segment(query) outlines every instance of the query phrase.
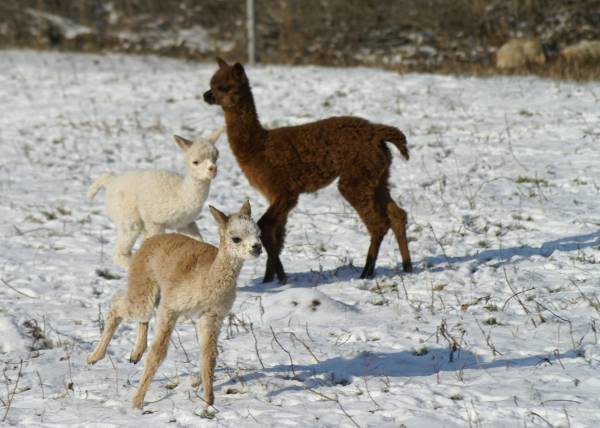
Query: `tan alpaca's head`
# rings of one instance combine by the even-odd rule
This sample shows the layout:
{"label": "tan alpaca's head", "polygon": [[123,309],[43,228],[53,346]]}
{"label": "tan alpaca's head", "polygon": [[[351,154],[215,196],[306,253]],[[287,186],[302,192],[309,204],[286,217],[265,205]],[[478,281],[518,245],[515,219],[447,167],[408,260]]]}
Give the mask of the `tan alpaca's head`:
{"label": "tan alpaca's head", "polygon": [[216,58],[219,68],[212,77],[210,83],[210,90],[206,91],[203,96],[206,103],[211,105],[216,104],[221,106],[225,109],[230,108],[238,104],[240,99],[248,88],[248,80],[243,66],[239,63],[232,65],[228,65],[222,58]]}
{"label": "tan alpaca's head", "polygon": [[210,211],[219,226],[220,246],[219,251],[225,251],[230,257],[245,260],[258,257],[261,253],[262,249],[260,238],[260,231],[258,227],[251,217],[251,206],[247,200],[242,206],[239,212],[228,216],[212,206],[209,206]]}
{"label": "tan alpaca's head", "polygon": [[175,141],[184,154],[186,167],[189,175],[198,180],[204,181],[211,180],[217,176],[217,167],[216,163],[218,158],[219,152],[214,145],[225,128],[220,128],[212,133],[207,137],[202,137],[193,142],[180,136],[174,135]]}

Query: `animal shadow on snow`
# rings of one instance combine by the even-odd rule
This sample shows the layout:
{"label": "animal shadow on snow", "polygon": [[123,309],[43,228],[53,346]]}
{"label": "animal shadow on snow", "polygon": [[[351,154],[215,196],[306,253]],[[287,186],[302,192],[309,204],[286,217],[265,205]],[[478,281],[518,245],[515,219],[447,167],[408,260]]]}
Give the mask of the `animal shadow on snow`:
{"label": "animal shadow on snow", "polygon": [[434,267],[443,264],[457,264],[477,260],[481,264],[496,260],[497,262],[493,267],[499,267],[509,261],[512,257],[517,256],[522,258],[514,262],[519,262],[527,258],[534,256],[550,257],[556,251],[569,252],[600,245],[600,230],[588,234],[571,236],[555,240],[542,243],[539,247],[527,245],[516,247],[485,250],[474,255],[468,256],[448,257],[447,259],[443,256],[428,257],[423,260],[430,267]]}
{"label": "animal shadow on snow", "polygon": [[[305,383],[310,387],[322,385],[350,385],[356,377],[425,377],[434,375],[439,372],[448,372],[464,370],[486,370],[500,368],[543,367],[549,365],[558,364],[557,360],[579,358],[578,352],[571,350],[561,355],[549,354],[542,354],[524,357],[501,359],[490,362],[481,362],[482,358],[469,351],[461,350],[453,353],[453,361],[449,362],[449,350],[438,348],[419,356],[407,351],[384,353],[363,352],[351,358],[336,357],[314,364],[293,366],[285,364],[270,367],[242,377],[247,381],[265,377],[268,373],[272,373]],[[301,390],[306,389],[298,385],[292,385],[272,392],[271,395],[276,395],[286,391]],[[221,385],[234,384],[236,380],[230,380]]]}
{"label": "animal shadow on snow", "polygon": [[[473,255],[457,256],[450,256],[446,257],[442,255],[428,257],[416,262],[412,273],[407,274],[403,272],[400,263],[395,268],[381,267],[376,269],[376,277],[392,277],[402,274],[406,275],[417,274],[425,270],[434,271],[441,271],[451,266],[473,261],[478,263],[471,268],[475,271],[479,265],[495,261],[494,267],[499,267],[508,262],[515,256],[522,258],[511,262],[516,263],[534,256],[550,257],[555,251],[570,252],[600,245],[600,230],[587,234],[570,236],[543,243],[539,246],[531,245],[485,250]],[[354,280],[358,280],[361,268],[353,265],[344,265],[334,269],[319,271],[310,270],[303,272],[289,273],[288,278],[288,284],[292,284],[295,288],[302,287],[311,287],[315,285]],[[252,282],[252,291],[260,291],[264,292],[277,291],[280,286],[274,282],[262,284],[260,278],[255,278]]]}

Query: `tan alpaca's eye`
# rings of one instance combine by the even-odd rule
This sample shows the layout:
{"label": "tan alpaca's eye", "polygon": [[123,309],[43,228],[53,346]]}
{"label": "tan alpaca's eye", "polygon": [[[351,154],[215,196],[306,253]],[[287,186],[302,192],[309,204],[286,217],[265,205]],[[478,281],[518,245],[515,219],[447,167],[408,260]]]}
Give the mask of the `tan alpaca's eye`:
{"label": "tan alpaca's eye", "polygon": [[238,237],[233,237],[232,240],[233,243],[237,244],[241,243],[242,239]]}
{"label": "tan alpaca's eye", "polygon": [[217,88],[219,91],[227,93],[230,89],[230,86],[228,85],[219,85]]}

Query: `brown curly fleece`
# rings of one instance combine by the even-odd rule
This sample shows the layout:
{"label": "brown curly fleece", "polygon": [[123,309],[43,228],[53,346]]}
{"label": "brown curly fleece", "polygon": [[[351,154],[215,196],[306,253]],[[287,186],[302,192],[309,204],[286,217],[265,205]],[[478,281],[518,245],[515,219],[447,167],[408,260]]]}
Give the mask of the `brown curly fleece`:
{"label": "brown curly fleece", "polygon": [[297,203],[300,194],[313,192],[328,185],[339,177],[338,187],[341,194],[356,210],[371,235],[371,241],[361,278],[372,277],[380,245],[384,236],[391,227],[397,239],[402,257],[404,271],[411,271],[412,267],[406,235],[407,214],[391,198],[388,187],[389,170],[392,157],[385,141],[395,144],[405,159],[409,158],[405,135],[395,127],[373,123],[357,117],[334,117],[302,125],[268,130],[262,127],[259,121],[248,79],[241,64],[229,65],[218,57],[219,68],[210,80],[210,89],[203,95],[207,104],[217,104],[223,107],[230,147],[249,182],[269,200],[270,206],[258,223],[261,230],[263,243],[268,255],[264,282],[273,281],[275,273],[280,282],[285,282],[286,276],[279,257],[284,241],[287,216]]}

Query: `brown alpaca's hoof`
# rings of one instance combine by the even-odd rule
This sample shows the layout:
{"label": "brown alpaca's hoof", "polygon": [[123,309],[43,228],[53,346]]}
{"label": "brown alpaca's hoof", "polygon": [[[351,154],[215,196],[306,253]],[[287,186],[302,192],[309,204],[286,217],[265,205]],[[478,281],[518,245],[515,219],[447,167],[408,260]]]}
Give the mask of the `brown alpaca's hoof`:
{"label": "brown alpaca's hoof", "polygon": [[406,261],[408,262],[403,262],[403,271],[408,273],[413,271],[412,262],[410,261]]}
{"label": "brown alpaca's hoof", "polygon": [[262,283],[268,283],[273,281],[274,279],[274,274],[272,273],[269,274],[265,273],[265,276],[263,278]]}
{"label": "brown alpaca's hoof", "polygon": [[369,269],[368,265],[367,267],[366,265],[365,267],[359,278],[362,279],[372,279],[374,276],[374,269]]}

